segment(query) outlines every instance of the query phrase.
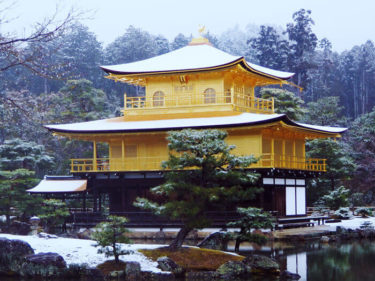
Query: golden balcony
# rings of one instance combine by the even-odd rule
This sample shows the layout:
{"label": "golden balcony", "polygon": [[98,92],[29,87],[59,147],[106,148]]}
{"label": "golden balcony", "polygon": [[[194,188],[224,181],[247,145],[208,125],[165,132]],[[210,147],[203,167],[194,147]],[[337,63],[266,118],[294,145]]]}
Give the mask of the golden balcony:
{"label": "golden balcony", "polygon": [[[132,158],[97,158],[95,161],[93,158],[89,159],[71,159],[71,173],[90,172],[116,172],[127,171],[131,172],[138,171],[161,171],[161,162],[168,159],[162,157],[136,157]],[[321,172],[326,172],[326,159],[310,159],[294,157],[295,156],[279,155],[264,154],[259,157],[258,163],[252,164],[250,168],[274,168],[298,170]]]}
{"label": "golden balcony", "polygon": [[233,110],[242,112],[261,113],[274,113],[274,102],[273,98],[269,100],[255,97],[238,93],[231,94],[230,92],[226,93],[206,93],[196,94],[188,93],[180,94],[170,98],[164,96],[163,92],[156,92],[153,97],[147,97],[143,96],[139,97],[128,97],[124,94],[124,115],[131,113],[142,111],[143,114],[148,111],[155,113],[155,109],[159,113],[175,111],[176,112],[182,112],[188,110],[189,112],[200,111],[220,111]]}

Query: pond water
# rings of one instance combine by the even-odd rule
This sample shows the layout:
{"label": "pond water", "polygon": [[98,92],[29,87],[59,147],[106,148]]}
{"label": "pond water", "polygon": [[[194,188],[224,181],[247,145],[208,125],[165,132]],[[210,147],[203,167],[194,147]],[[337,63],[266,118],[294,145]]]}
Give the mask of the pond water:
{"label": "pond water", "polygon": [[[273,257],[280,262],[282,269],[286,269],[292,272],[297,273],[301,276],[300,281],[322,281],[326,280],[333,281],[371,281],[375,280],[375,242],[365,241],[361,241],[348,244],[322,244],[318,243],[298,244],[291,245],[274,243],[261,247],[253,247],[247,244],[241,245],[242,250],[240,254],[247,255],[254,253],[259,253]],[[10,278],[0,277],[0,281],[20,281],[20,278]]]}
{"label": "pond water", "polygon": [[[300,281],[321,281],[325,280],[336,281],[371,281],[375,280],[375,242],[365,241],[357,241],[349,244],[325,244],[315,243],[291,245],[284,245],[273,247],[274,245],[260,248],[255,252],[271,256],[278,260],[282,268],[294,273],[298,273],[301,277]],[[242,253],[249,254],[249,250]]]}

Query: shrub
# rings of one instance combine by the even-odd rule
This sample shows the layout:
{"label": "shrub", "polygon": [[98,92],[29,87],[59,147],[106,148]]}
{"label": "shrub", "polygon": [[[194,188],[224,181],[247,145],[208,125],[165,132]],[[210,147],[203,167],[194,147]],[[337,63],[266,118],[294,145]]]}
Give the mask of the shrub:
{"label": "shrub", "polygon": [[352,216],[352,212],[348,209],[350,208],[341,208],[336,211],[335,211],[334,215],[336,218],[343,219],[348,219]]}
{"label": "shrub", "polygon": [[337,210],[342,207],[347,207],[349,204],[348,195],[349,197],[349,189],[347,189],[343,186],[341,186],[331,191],[329,194],[325,195],[319,200],[321,204],[328,207],[333,210]]}
{"label": "shrub", "polygon": [[39,214],[40,219],[41,219],[44,226],[45,227],[50,231],[54,230],[59,227],[62,227],[64,231],[64,229],[66,220],[70,215],[70,214],[66,205],[62,200],[52,199],[46,199],[45,201],[44,199],[41,209],[41,214]]}
{"label": "shrub", "polygon": [[361,207],[361,208],[356,209],[356,214],[359,215],[364,218],[370,216],[372,216],[372,212],[371,209],[365,207]]}

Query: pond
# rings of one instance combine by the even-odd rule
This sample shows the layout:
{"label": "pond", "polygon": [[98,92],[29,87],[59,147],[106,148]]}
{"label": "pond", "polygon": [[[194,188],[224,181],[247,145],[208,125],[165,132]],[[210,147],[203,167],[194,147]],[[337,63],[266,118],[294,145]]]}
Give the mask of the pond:
{"label": "pond", "polygon": [[[273,257],[279,261],[282,268],[294,273],[298,273],[301,277],[300,281],[320,281],[324,280],[337,281],[371,281],[375,280],[375,242],[367,241],[358,241],[348,244],[321,244],[317,242],[312,243],[284,244],[276,243],[254,248],[247,244],[241,245],[242,249],[241,254],[246,255],[253,253],[263,254]],[[21,281],[17,278],[9,278],[1,277],[0,281]]]}
{"label": "pond", "polygon": [[[257,253],[261,252],[273,257],[278,260],[282,268],[294,273],[298,273],[301,277],[300,281],[320,281],[324,280],[337,281],[371,281],[375,280],[375,242],[365,241],[357,241],[349,244],[325,244],[315,243],[291,245],[275,245],[263,247],[257,250]],[[248,255],[250,251],[246,251],[242,254]]]}

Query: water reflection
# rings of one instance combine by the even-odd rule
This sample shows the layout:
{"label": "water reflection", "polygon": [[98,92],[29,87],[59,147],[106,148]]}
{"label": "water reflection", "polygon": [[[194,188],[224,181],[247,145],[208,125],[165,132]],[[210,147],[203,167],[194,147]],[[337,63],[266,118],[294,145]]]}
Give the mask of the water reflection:
{"label": "water reflection", "polygon": [[355,242],[351,244],[331,246],[327,246],[318,251],[308,253],[308,269],[307,280],[330,280],[334,281],[338,280],[343,281],[350,281],[357,280],[366,281],[375,280],[375,242]]}
{"label": "water reflection", "polygon": [[255,249],[250,245],[247,246],[247,250],[242,254],[260,253],[268,255],[278,260],[282,268],[294,273],[298,273],[301,277],[300,281],[320,281],[324,280],[335,281],[371,281],[375,280],[375,242],[364,241],[354,242],[348,244],[329,244],[311,243],[295,244],[293,248],[291,245],[283,245],[287,247],[281,247],[270,244],[266,247]]}

